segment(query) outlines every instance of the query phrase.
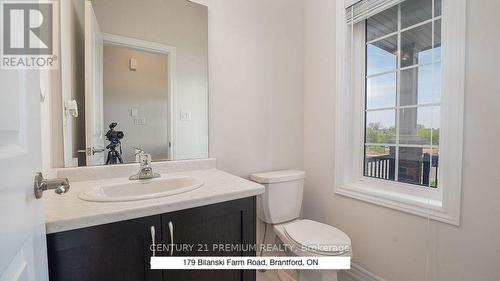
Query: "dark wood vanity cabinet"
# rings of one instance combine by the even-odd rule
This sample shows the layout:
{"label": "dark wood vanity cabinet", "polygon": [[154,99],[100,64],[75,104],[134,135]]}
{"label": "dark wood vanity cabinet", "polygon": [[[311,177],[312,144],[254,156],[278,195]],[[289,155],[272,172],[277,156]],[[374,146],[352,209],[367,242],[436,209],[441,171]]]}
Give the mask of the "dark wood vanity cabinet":
{"label": "dark wood vanity cabinet", "polygon": [[[151,240],[151,227],[155,228],[155,244],[193,245],[191,247],[174,247],[173,256],[240,256],[255,255],[255,251],[236,251],[230,252],[219,250],[222,245],[255,245],[255,197],[242,199],[147,217],[63,232],[47,235],[47,240],[50,281],[57,281],[187,281],[255,281],[255,270],[150,270],[149,260],[152,255],[150,250]],[[170,256],[170,248],[155,252],[159,256]]]}
{"label": "dark wood vanity cabinet", "polygon": [[[256,254],[254,252],[228,251],[222,250],[223,245],[242,245],[255,244],[255,203],[253,198],[251,198],[180,211],[162,216],[162,240],[170,243],[184,245],[192,245],[193,249],[174,249],[172,255],[177,256],[243,256]],[[239,280],[246,281],[255,280],[255,271],[231,270],[166,270],[164,274],[164,281],[202,281],[206,280],[229,281],[235,281]],[[171,239],[170,229],[173,229],[173,239]],[[170,252],[164,252],[163,256],[169,256]]]}
{"label": "dark wood vanity cabinet", "polygon": [[151,241],[150,227],[152,226],[161,231],[161,215],[149,217],[102,225],[47,235],[47,244],[49,268],[49,279],[56,281],[81,281],[102,280],[139,281],[143,280],[162,281],[162,272],[149,270],[149,259],[151,255],[149,248]]}

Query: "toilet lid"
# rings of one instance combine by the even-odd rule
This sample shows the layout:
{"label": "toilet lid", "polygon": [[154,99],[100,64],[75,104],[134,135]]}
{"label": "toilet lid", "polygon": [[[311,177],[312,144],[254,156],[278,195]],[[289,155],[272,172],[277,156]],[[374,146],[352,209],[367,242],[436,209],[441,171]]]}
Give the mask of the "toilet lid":
{"label": "toilet lid", "polygon": [[296,243],[302,246],[305,246],[306,250],[312,252],[328,254],[341,254],[349,251],[349,248],[351,244],[350,238],[345,233],[338,229],[329,225],[310,220],[298,220],[284,226],[286,234]]}

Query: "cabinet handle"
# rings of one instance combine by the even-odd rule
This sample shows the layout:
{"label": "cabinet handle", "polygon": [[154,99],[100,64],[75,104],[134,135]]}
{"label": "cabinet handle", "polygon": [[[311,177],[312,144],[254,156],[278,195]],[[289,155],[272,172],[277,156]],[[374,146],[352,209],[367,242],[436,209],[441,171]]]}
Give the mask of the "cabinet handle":
{"label": "cabinet handle", "polygon": [[151,226],[150,229],[152,244],[153,248],[152,253],[153,251],[152,256],[155,257],[156,248],[155,241],[155,227],[153,226]]}
{"label": "cabinet handle", "polygon": [[170,256],[173,256],[174,244],[174,240],[173,236],[174,232],[174,227],[172,222],[171,221],[168,223],[170,235]]}

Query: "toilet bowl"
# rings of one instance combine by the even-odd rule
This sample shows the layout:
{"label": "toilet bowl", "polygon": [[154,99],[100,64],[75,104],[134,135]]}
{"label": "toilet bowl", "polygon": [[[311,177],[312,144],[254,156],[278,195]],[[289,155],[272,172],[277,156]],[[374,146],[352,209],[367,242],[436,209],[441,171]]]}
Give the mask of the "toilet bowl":
{"label": "toilet bowl", "polygon": [[[273,226],[273,230],[278,238],[289,250],[286,254],[304,257],[319,256],[351,256],[352,252],[351,247],[351,240],[345,233],[335,227],[311,220],[299,219],[302,204],[303,188],[305,172],[296,170],[284,170],[264,173],[253,174],[250,178],[254,181],[263,184],[267,190],[257,198],[257,216],[264,222]],[[337,274],[336,270],[300,270],[298,273],[298,280],[303,281],[337,281]],[[293,275],[279,272],[278,275],[282,281],[295,281]]]}
{"label": "toilet bowl", "polygon": [[290,251],[299,256],[350,256],[350,246],[351,242],[349,238],[346,234],[334,227],[311,220],[295,220],[289,223],[273,225],[274,232],[282,242],[292,246]]}
{"label": "toilet bowl", "polygon": [[[349,238],[346,234],[334,227],[314,221],[308,220],[295,220],[288,223],[273,225],[274,232],[282,243],[287,245],[291,245],[289,255],[304,257],[333,256],[351,256],[351,250],[350,248],[351,242]],[[299,270],[297,280],[304,281],[337,281],[337,270]],[[278,274],[281,281],[297,281],[287,277],[283,278]]]}

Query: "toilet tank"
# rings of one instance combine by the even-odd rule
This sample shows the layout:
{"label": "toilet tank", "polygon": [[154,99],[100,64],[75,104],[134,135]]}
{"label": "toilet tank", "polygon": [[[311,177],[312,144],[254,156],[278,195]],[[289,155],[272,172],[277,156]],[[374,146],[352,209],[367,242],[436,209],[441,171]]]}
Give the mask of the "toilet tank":
{"label": "toilet tank", "polygon": [[304,171],[294,170],[280,170],[282,171],[277,171],[254,174],[250,176],[250,179],[265,186],[265,193],[261,194],[257,199],[257,216],[263,221],[270,224],[277,224],[292,220],[299,218],[302,204],[305,173]]}

